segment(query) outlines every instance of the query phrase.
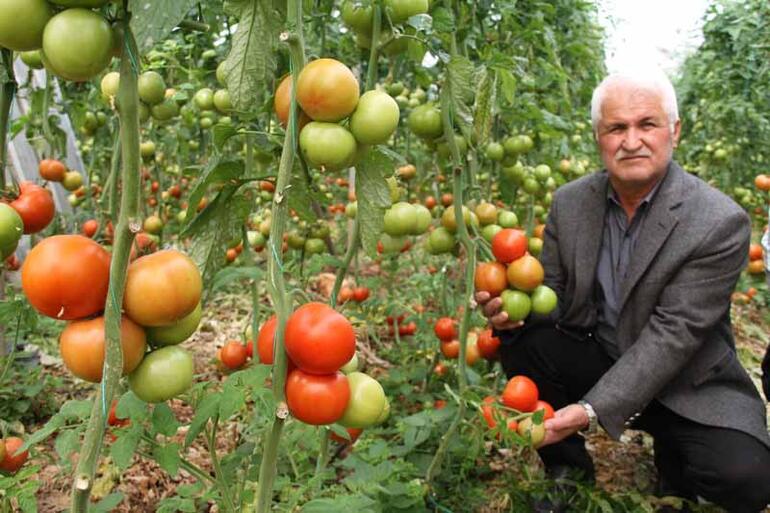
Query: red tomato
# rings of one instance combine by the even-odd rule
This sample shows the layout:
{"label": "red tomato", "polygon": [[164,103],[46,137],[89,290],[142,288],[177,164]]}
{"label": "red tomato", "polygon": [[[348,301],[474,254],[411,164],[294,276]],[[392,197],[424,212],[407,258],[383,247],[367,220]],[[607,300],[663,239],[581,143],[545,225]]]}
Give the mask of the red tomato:
{"label": "red tomato", "polygon": [[296,369],[290,373],[287,379],[285,388],[287,404],[292,415],[299,420],[308,424],[317,425],[333,424],[343,416],[350,397],[350,389],[347,377],[340,372],[321,375],[312,374]]}
{"label": "red tomato", "polygon": [[474,278],[475,287],[477,291],[486,291],[493,297],[500,295],[508,287],[508,281],[506,271],[506,267],[502,264],[498,262],[484,262],[477,265]]}
{"label": "red tomato", "polygon": [[460,349],[460,344],[458,340],[452,340],[448,342],[440,342],[440,348],[442,353],[445,357],[450,359],[454,359],[458,358]]}
{"label": "red tomato", "polygon": [[26,461],[28,457],[28,450],[17,454],[17,449],[23,445],[23,439],[16,437],[7,437],[4,441],[6,451],[5,456],[0,463],[0,470],[12,473],[16,472]]}
{"label": "red tomato", "polygon": [[232,370],[241,368],[246,363],[248,356],[246,347],[238,341],[233,340],[226,343],[223,347],[219,356],[225,367]]}
{"label": "red tomato", "polygon": [[370,292],[367,287],[356,287],[353,291],[353,299],[357,302],[362,302],[366,300],[369,296]]}
{"label": "red tomato", "polygon": [[496,404],[496,399],[492,396],[488,396],[483,399],[483,403],[480,408],[481,410],[482,416],[490,430],[491,429],[495,428],[497,423],[494,417],[493,411],[494,409],[492,405]]}
{"label": "red tomato", "polygon": [[346,430],[350,436],[350,440],[347,440],[333,432],[330,432],[330,438],[335,441],[342,444],[353,444],[358,439],[362,432],[364,428],[346,428]]}
{"label": "red tomato", "polygon": [[447,368],[445,364],[441,363],[437,363],[434,368],[433,371],[437,376],[443,376],[447,373]]}
{"label": "red tomato", "polygon": [[543,420],[547,420],[553,418],[555,414],[553,407],[548,403],[542,400],[538,400],[535,407],[534,411],[536,412],[540,410],[544,410],[544,416]]}
{"label": "red tomato", "polygon": [[31,182],[26,181],[19,184],[20,193],[17,199],[16,199],[9,204],[18,212],[24,223],[24,234],[36,233],[41,231],[50,224],[55,214],[55,208],[53,199],[50,191]]}
{"label": "red tomato", "polygon": [[477,345],[482,357],[488,360],[492,360],[497,357],[498,349],[501,343],[500,339],[498,337],[494,337],[491,329],[485,329],[479,335],[477,341]]}
{"label": "red tomato", "polygon": [[82,234],[87,237],[92,238],[98,229],[98,222],[94,219],[89,219],[83,223],[81,230]]}
{"label": "red tomato", "polygon": [[277,316],[273,315],[262,326],[258,334],[257,347],[260,363],[265,364],[273,364],[274,356],[274,340],[277,323]]}
{"label": "red tomato", "polygon": [[448,342],[452,340],[457,336],[457,332],[455,326],[455,322],[452,318],[446,317],[441,317],[436,323],[434,327],[434,331],[437,337],[443,342]]}
{"label": "red tomato", "polygon": [[337,298],[337,304],[343,304],[353,298],[353,289],[349,287],[345,286],[340,289]]}
{"label": "red tomato", "polygon": [[53,159],[44,159],[39,164],[39,174],[44,180],[60,182],[64,179],[65,174],[67,171],[66,166],[60,161]]}
{"label": "red tomato", "polygon": [[536,384],[529,378],[520,374],[510,379],[506,385],[502,395],[502,401],[505,406],[509,407],[521,412],[531,412],[535,410],[538,400],[538,390]]}
{"label": "red tomato", "polygon": [[492,251],[496,259],[503,264],[507,264],[522,257],[526,252],[528,247],[528,243],[526,235],[523,231],[517,229],[507,228],[499,231],[492,239]]}
{"label": "red tomato", "polygon": [[436,399],[434,402],[434,408],[437,410],[443,409],[446,405],[447,404],[445,400],[441,399]]}
{"label": "red tomato", "polygon": [[301,306],[288,319],[285,332],[285,348],[290,359],[303,371],[314,374],[330,374],[335,372],[352,358],[355,352],[355,334],[352,326],[346,318],[325,303],[312,302]]}

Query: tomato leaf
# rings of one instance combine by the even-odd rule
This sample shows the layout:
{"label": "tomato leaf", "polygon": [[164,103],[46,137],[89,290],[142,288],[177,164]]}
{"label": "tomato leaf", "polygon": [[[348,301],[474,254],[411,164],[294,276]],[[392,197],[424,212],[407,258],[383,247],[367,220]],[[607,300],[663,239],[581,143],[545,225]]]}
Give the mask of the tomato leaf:
{"label": "tomato leaf", "polygon": [[92,405],[92,401],[84,400],[70,400],[62,405],[59,414],[69,420],[83,420],[89,417],[90,415]]}
{"label": "tomato leaf", "polygon": [[129,0],[129,9],[132,14],[130,25],[135,37],[139,51],[143,54],[152,48],[154,44],[166,36],[180,23],[195,4],[197,0],[155,0],[151,2],[144,0]]}
{"label": "tomato leaf", "polygon": [[219,417],[223,420],[228,419],[236,412],[245,405],[245,398],[244,389],[235,384],[235,383],[232,379],[228,379],[223,388],[222,398],[219,403]]}
{"label": "tomato leaf", "polygon": [[216,393],[205,396],[201,402],[197,405],[196,414],[191,423],[185,439],[185,448],[189,447],[198,435],[203,429],[210,418],[217,414],[219,410],[219,402],[222,397],[222,393]]}
{"label": "tomato leaf", "polygon": [[152,413],[152,425],[155,432],[168,436],[173,436],[177,431],[180,424],[175,417],[173,412],[166,403],[160,403],[155,406]]}
{"label": "tomato leaf", "polygon": [[105,497],[96,504],[89,505],[88,513],[108,513],[115,510],[125,497],[121,492],[113,492]]}
{"label": "tomato leaf", "polygon": [[37,444],[45,440],[66,424],[65,416],[60,413],[51,417],[47,423],[41,428],[37,430],[24,440],[24,444],[17,450],[24,451]]}
{"label": "tomato leaf", "polygon": [[273,9],[272,2],[255,0],[233,0],[226,3],[226,11],[238,17],[238,28],[232,39],[231,51],[224,63],[224,72],[233,107],[237,110],[248,111],[256,106],[276,67],[276,48],[278,40],[278,28],[282,26],[278,13]]}
{"label": "tomato leaf", "polygon": [[69,456],[79,450],[80,446],[80,430],[68,429],[60,432],[57,437],[54,446],[56,451],[60,459],[65,461],[69,461]]}
{"label": "tomato leaf", "polygon": [[[210,159],[209,163],[192,189],[188,202],[189,204],[187,212],[186,222],[182,229],[181,235],[186,236],[199,216],[196,215],[197,207],[200,201],[211,186],[240,178],[245,172],[243,161],[222,161],[218,156]],[[205,209],[199,214],[203,214]]]}
{"label": "tomato leaf", "polygon": [[153,451],[153,456],[156,461],[171,477],[175,477],[178,472],[181,460],[179,452],[180,450],[180,444],[173,442],[168,444],[156,446]]}
{"label": "tomato leaf", "polygon": [[432,16],[433,18],[432,23],[434,31],[440,33],[451,33],[456,31],[454,16],[450,10],[444,7],[437,7],[432,10]]}
{"label": "tomato leaf", "polygon": [[220,151],[223,149],[227,141],[238,133],[235,127],[229,125],[217,124],[212,127],[213,138],[212,136],[213,143],[216,149]]}
{"label": "tomato leaf", "polygon": [[298,156],[294,161],[294,166],[291,177],[291,185],[288,195],[288,202],[289,208],[295,210],[298,216],[305,221],[316,221],[318,217],[311,206],[314,202],[317,204],[325,201],[320,192],[313,186],[309,182],[306,172],[302,168]]}
{"label": "tomato leaf", "polygon": [[148,411],[149,405],[137,397],[134,393],[129,391],[120,398],[116,407],[116,415],[120,418],[126,418],[141,422],[148,417]]}
{"label": "tomato leaf", "polygon": [[497,78],[495,74],[490,72],[485,66],[478,71],[476,81],[478,84],[477,92],[473,109],[473,124],[475,139],[480,146],[486,143],[489,139],[494,117],[494,107],[497,101]]}
{"label": "tomato leaf", "polygon": [[384,211],[391,205],[389,188],[385,178],[392,173],[394,166],[394,160],[378,148],[371,148],[356,167],[356,184],[358,203],[358,212],[362,247],[369,256],[376,256],[377,243],[382,232]]}
{"label": "tomato leaf", "polygon": [[441,105],[443,109],[451,104],[452,122],[460,130],[467,141],[471,141],[471,130],[473,119],[469,105],[473,101],[474,93],[474,65],[468,58],[454,54],[449,60],[446,70],[447,79],[441,91]]}
{"label": "tomato leaf", "polygon": [[306,503],[302,508],[302,513],[327,513],[330,511],[355,511],[361,513],[375,513],[379,511],[376,501],[364,495],[338,495],[333,498],[315,499]]}
{"label": "tomato leaf", "polygon": [[130,465],[141,435],[142,428],[132,423],[129,428],[120,431],[117,440],[111,445],[110,454],[113,460],[119,469],[124,470]]}

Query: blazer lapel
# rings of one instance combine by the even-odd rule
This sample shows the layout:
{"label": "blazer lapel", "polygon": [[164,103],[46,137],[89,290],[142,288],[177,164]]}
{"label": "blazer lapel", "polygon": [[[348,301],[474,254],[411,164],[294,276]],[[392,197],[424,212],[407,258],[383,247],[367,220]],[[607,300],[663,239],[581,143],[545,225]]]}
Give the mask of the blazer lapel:
{"label": "blazer lapel", "polygon": [[637,241],[637,245],[631,260],[626,278],[621,285],[620,310],[622,310],[634,287],[651,263],[678,222],[678,218],[673,214],[672,210],[682,203],[682,179],[684,171],[676,163],[672,162],[663,183],[652,203],[651,209],[643,225]]}
{"label": "blazer lapel", "polygon": [[603,234],[604,222],[607,203],[606,196],[608,179],[606,171],[595,174],[595,178],[587,190],[588,196],[584,205],[595,205],[595,208],[588,208],[580,214],[584,220],[580,224],[581,228],[585,227],[585,231],[581,230],[577,238],[575,267],[577,271],[576,275],[575,296],[584,300],[590,300],[594,285],[594,281]]}

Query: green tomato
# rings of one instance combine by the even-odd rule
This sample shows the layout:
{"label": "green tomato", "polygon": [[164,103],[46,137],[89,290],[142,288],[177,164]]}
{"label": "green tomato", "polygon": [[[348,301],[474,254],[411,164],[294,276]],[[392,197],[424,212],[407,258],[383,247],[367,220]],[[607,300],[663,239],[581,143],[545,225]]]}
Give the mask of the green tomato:
{"label": "green tomato", "polygon": [[351,0],[346,0],[343,4],[341,10],[341,17],[344,23],[350,27],[355,31],[360,33],[369,34],[372,32],[373,17],[373,11],[371,6],[362,6]]}
{"label": "green tomato", "polygon": [[502,172],[503,176],[517,184],[521,184],[527,176],[527,172],[525,168],[521,162],[517,161],[513,166],[503,167]]}
{"label": "green tomato", "polygon": [[148,158],[152,157],[155,153],[156,148],[154,141],[148,141],[140,143],[140,153],[143,158]]}
{"label": "green tomato", "polygon": [[143,103],[139,102],[139,119],[140,123],[143,123],[150,119],[151,112],[149,107]]}
{"label": "green tomato", "polygon": [[23,220],[16,210],[6,203],[0,203],[0,260],[4,260],[14,252],[23,233]]}
{"label": "green tomato", "polygon": [[[451,157],[451,151],[448,143],[444,141],[437,143],[436,150],[439,156],[447,159]],[[454,137],[456,145],[461,156],[467,154],[467,143],[464,137],[455,133]]]}
{"label": "green tomato", "polygon": [[541,187],[539,182],[534,178],[528,177],[523,180],[522,188],[525,192],[532,195],[537,195],[541,191]]}
{"label": "green tomato", "polygon": [[105,5],[111,0],[48,0],[50,3],[61,6],[69,8],[76,7],[93,8],[97,8]]}
{"label": "green tomato", "polygon": [[387,401],[383,388],[377,380],[361,372],[352,372],[347,375],[350,392],[350,399],[343,415],[339,422],[343,427],[366,428],[375,425],[378,421]]}
{"label": "green tomato", "polygon": [[219,89],[214,93],[213,102],[216,109],[223,114],[229,112],[232,108],[232,106],[229,91],[226,89]]}
{"label": "green tomato", "polygon": [[64,188],[69,191],[75,191],[80,188],[83,184],[83,176],[79,172],[75,171],[67,171],[61,183]]}
{"label": "green tomato", "polygon": [[375,90],[371,90],[362,95],[355,110],[350,117],[350,129],[353,135],[359,143],[372,145],[386,143],[398,126],[400,113],[398,104],[391,96],[384,92]]}
{"label": "green tomato", "polygon": [[531,442],[532,446],[536,448],[540,446],[545,439],[546,431],[543,423],[535,424],[529,416],[520,422],[517,430],[519,434],[527,440]]}
{"label": "green tomato", "polygon": [[384,423],[388,418],[391,410],[390,403],[386,395],[385,402],[385,406],[384,406],[382,411],[376,422],[377,425]]}
{"label": "green tomato", "polygon": [[159,104],[165,100],[166,85],[162,76],[158,73],[154,71],[148,71],[141,74],[138,78],[138,92],[140,100],[151,106]]}
{"label": "green tomato", "polygon": [[429,0],[385,0],[385,5],[390,15],[391,21],[395,24],[399,24],[404,22],[412,16],[427,13],[429,8]]}
{"label": "green tomato", "polygon": [[434,139],[443,135],[443,127],[440,110],[432,104],[425,104],[417,107],[411,112],[408,118],[408,124],[410,129],[416,135],[422,138],[429,139]]}
{"label": "green tomato", "polygon": [[167,121],[175,117],[179,114],[179,105],[172,99],[167,99],[161,103],[151,106],[151,114],[153,118],[159,121]]}
{"label": "green tomato", "polygon": [[481,231],[483,238],[487,241],[491,243],[493,238],[497,233],[503,229],[503,227],[497,224],[490,224],[483,227]]}
{"label": "green tomato", "polygon": [[320,254],[325,252],[327,248],[325,243],[322,239],[318,238],[308,238],[305,242],[304,249],[306,254],[311,255],[316,254]]}
{"label": "green tomato", "polygon": [[357,202],[352,202],[348,204],[347,204],[345,208],[345,214],[348,218],[353,219],[356,217],[357,213]]}
{"label": "green tomato", "polygon": [[490,142],[486,147],[485,154],[487,158],[493,161],[501,161],[504,156],[504,149],[503,145],[498,142]]}
{"label": "green tomato", "polygon": [[391,203],[395,203],[398,202],[401,196],[401,188],[399,187],[397,179],[394,177],[390,177],[386,179],[389,189]]}
{"label": "green tomato", "polygon": [[211,89],[207,88],[203,88],[196,92],[193,99],[196,106],[202,111],[211,110],[215,108],[214,103],[214,93]]}
{"label": "green tomato", "polygon": [[227,78],[225,70],[225,60],[219,63],[216,69],[216,78],[220,85],[226,86],[226,78]]}
{"label": "green tomato", "polygon": [[391,96],[395,97],[401,94],[404,90],[404,84],[401,82],[396,82],[386,85],[385,88],[386,92]]}
{"label": "green tomato", "polygon": [[417,221],[417,213],[413,205],[406,202],[398,202],[385,212],[383,223],[383,231],[389,235],[395,237],[403,235],[411,234],[415,228]]}
{"label": "green tomato", "polygon": [[380,243],[382,244],[383,254],[391,254],[400,252],[407,242],[407,236],[392,237],[386,233],[382,233],[380,237]]}
{"label": "green tomato", "polygon": [[438,254],[450,252],[454,249],[456,242],[454,235],[448,230],[442,226],[437,228],[430,233],[429,240],[430,249],[433,254]]}
{"label": "green tomato", "polygon": [[168,400],[181,394],[191,386],[193,374],[193,360],[190,353],[178,346],[173,345],[158,349],[146,355],[140,364],[128,377],[129,386],[136,396],[147,403],[158,403]]}
{"label": "green tomato", "polygon": [[319,224],[314,225],[311,229],[309,233],[311,238],[324,239],[330,236],[330,228],[328,224],[324,222],[320,222]]}
{"label": "green tomato", "polygon": [[538,258],[542,252],[543,244],[543,240],[536,237],[531,237],[528,241],[528,249],[529,253]]}
{"label": "green tomato", "polygon": [[265,236],[261,233],[257,231],[247,231],[247,237],[250,247],[258,251],[262,249],[266,244],[266,240]]}
{"label": "green tomato", "polygon": [[529,314],[531,310],[531,301],[529,295],[521,291],[507,289],[501,293],[502,305],[502,310],[507,313],[510,321],[520,321],[525,319]]}
{"label": "green tomato", "polygon": [[356,351],[351,359],[344,365],[340,369],[342,373],[349,374],[358,371],[359,365],[359,359]]}
{"label": "green tomato", "polygon": [[544,182],[550,178],[551,178],[551,170],[549,166],[545,164],[541,164],[536,166],[534,170],[534,175],[537,180],[541,182]]}
{"label": "green tomato", "polygon": [[42,45],[44,29],[54,13],[45,0],[0,0],[0,46],[15,51],[28,51],[40,49]]}
{"label": "green tomato", "polygon": [[357,144],[353,135],[345,128],[335,123],[319,122],[314,121],[307,124],[300,133],[300,147],[306,159],[313,167],[320,168],[330,171],[337,171],[350,166],[356,154]]}
{"label": "green tomato", "polygon": [[97,12],[81,8],[72,8],[55,15],[46,25],[43,34],[43,58],[47,67],[57,75],[65,79],[80,82],[89,80],[105,69],[112,59],[112,30],[108,22]]}
{"label": "green tomato", "polygon": [[209,129],[213,126],[214,122],[212,118],[208,117],[202,117],[199,121],[199,126],[203,129]]}
{"label": "green tomato", "polygon": [[558,301],[556,293],[549,286],[541,285],[534,289],[531,296],[532,307],[532,311],[539,314],[548,314],[556,308]]}
{"label": "green tomato", "polygon": [[416,222],[413,229],[412,234],[417,236],[426,232],[430,226],[432,222],[432,214],[428,208],[420,204],[414,204],[413,207],[415,211],[416,215]]}
{"label": "green tomato", "polygon": [[174,324],[167,326],[145,328],[148,339],[153,346],[165,346],[178,344],[188,339],[198,328],[202,315],[202,310],[200,302],[191,313],[184,317]]}
{"label": "green tomato", "polygon": [[289,248],[297,250],[304,249],[306,240],[307,239],[298,233],[298,232],[294,231],[290,232],[287,238],[287,243]]}
{"label": "green tomato", "polygon": [[32,50],[30,51],[21,52],[20,55],[21,60],[29,67],[33,69],[44,69],[44,64],[42,60],[42,55],[40,50]]}

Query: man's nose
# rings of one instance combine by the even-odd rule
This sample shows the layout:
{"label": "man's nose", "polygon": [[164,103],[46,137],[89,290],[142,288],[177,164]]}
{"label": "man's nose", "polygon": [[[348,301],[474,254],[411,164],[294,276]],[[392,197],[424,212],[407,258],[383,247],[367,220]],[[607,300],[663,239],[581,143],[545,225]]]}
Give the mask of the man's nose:
{"label": "man's nose", "polygon": [[626,136],[623,142],[623,146],[625,150],[632,152],[640,149],[643,145],[642,141],[641,134],[638,130],[631,126],[626,132]]}

